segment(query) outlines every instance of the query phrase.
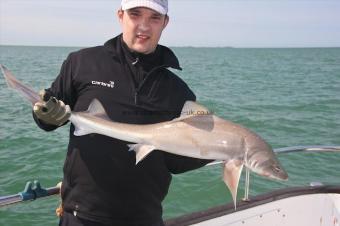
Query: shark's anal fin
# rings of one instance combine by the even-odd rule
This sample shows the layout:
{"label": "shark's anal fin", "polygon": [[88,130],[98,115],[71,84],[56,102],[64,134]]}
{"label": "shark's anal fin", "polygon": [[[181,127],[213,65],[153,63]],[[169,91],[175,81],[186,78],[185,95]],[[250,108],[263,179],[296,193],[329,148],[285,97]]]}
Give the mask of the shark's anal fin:
{"label": "shark's anal fin", "polygon": [[133,151],[132,150],[136,152],[136,165],[142,160],[156,148],[152,145],[142,144],[129,144],[128,147],[129,147],[129,151]]}
{"label": "shark's anal fin", "polygon": [[231,160],[227,162],[226,162],[223,167],[223,180],[228,187],[232,195],[233,200],[235,208],[236,210],[236,203],[238,186],[241,174],[243,167],[243,162],[239,160]]}

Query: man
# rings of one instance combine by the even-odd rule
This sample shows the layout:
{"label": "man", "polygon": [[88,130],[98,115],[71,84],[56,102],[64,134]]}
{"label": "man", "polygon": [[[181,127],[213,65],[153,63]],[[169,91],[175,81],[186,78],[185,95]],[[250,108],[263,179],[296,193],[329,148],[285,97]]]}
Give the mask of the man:
{"label": "man", "polygon": [[[158,44],[163,29],[167,26],[169,19],[167,13],[168,7],[167,0],[123,0],[117,14],[122,27],[122,34],[108,41],[102,46],[84,49],[70,54],[63,64],[59,75],[50,88],[41,93],[41,102],[36,103],[33,109],[33,115],[38,125],[43,129],[49,131],[67,123],[71,111],[86,111],[92,99],[97,98],[103,105],[111,120],[126,123],[147,124],[170,120],[179,116],[185,101],[190,100],[195,100],[195,95],[181,79],[171,72],[167,68],[181,69],[177,59],[171,50]],[[161,203],[168,191],[171,179],[171,173],[180,173],[204,166],[208,161],[173,155],[155,150],[136,166],[135,163],[135,153],[128,151],[127,142],[96,134],[77,137],[73,135],[74,128],[71,124],[68,151],[64,167],[64,176],[61,192],[64,212],[59,224],[63,226],[68,225],[76,226],[81,225],[127,225],[156,226],[163,225]]]}

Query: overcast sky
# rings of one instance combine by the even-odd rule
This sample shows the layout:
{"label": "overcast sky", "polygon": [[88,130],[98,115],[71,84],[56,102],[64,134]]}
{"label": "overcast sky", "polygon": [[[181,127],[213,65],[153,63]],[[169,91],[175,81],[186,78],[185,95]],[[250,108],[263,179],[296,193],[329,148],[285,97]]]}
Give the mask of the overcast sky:
{"label": "overcast sky", "polygon": [[[169,0],[169,10],[170,22],[163,34],[161,43],[170,46],[220,46],[243,47],[340,47],[340,0],[207,0]],[[0,0],[0,45],[27,45],[60,46],[90,46],[103,44],[106,40],[120,33],[120,26],[117,21],[116,12],[120,5],[120,0]]]}

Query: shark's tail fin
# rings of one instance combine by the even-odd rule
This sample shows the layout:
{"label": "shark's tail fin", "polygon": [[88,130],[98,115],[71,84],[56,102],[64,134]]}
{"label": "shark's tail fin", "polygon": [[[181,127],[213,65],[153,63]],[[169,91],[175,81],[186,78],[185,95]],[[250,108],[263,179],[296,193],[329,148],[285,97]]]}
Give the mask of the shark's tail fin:
{"label": "shark's tail fin", "polygon": [[[93,99],[90,104],[87,110],[87,111],[81,113],[83,114],[100,119],[110,120],[103,106],[99,100],[97,99]],[[94,123],[82,123],[82,121],[78,119],[77,118],[76,113],[71,120],[73,124],[75,127],[74,135],[79,136],[95,133],[96,129]]]}
{"label": "shark's tail fin", "polygon": [[25,85],[15,78],[13,74],[3,65],[0,64],[0,69],[4,76],[6,80],[8,87],[12,88],[19,92],[22,96],[32,104],[32,106],[40,100],[39,94],[36,92],[31,88]]}

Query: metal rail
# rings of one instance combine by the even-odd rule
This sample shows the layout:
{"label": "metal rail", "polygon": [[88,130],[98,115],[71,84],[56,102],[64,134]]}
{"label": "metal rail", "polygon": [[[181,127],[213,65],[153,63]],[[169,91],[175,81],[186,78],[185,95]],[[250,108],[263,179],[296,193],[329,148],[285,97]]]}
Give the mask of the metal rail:
{"label": "metal rail", "polygon": [[[296,152],[340,152],[340,146],[328,146],[316,145],[314,146],[296,146],[286,147],[274,149],[274,152],[277,154],[282,154]],[[208,164],[206,165],[208,166],[219,165],[223,163],[223,161],[215,161]]]}
{"label": "metal rail", "polygon": [[[32,182],[27,182],[24,191],[20,192],[17,194],[5,196],[0,196],[0,208],[8,205],[28,201],[32,201],[41,198],[59,194],[60,192],[60,186],[51,187],[46,189],[41,187],[40,183],[37,181]],[[278,154],[297,152],[340,152],[340,146],[293,146],[291,147],[286,147],[282,148],[274,149],[274,152]],[[244,199],[247,200],[249,192],[249,172],[247,172],[246,181],[246,190]],[[213,162],[206,165],[208,166],[218,165],[223,163],[223,161],[215,161]]]}
{"label": "metal rail", "polygon": [[286,147],[282,148],[274,149],[274,152],[278,154],[284,153],[297,152],[340,152],[340,146],[324,146],[318,145],[320,146],[300,146]]}
{"label": "metal rail", "polygon": [[[340,152],[340,146],[327,146],[315,145],[313,146],[296,146],[286,147],[274,149],[275,154],[281,154],[299,152]],[[245,191],[243,200],[249,200],[250,179],[249,174],[249,170],[250,169],[246,168],[245,187]],[[215,161],[208,164],[206,165],[209,166],[219,165],[223,163],[223,161]]]}
{"label": "metal rail", "polygon": [[31,182],[27,182],[24,191],[20,192],[17,194],[5,196],[1,196],[0,199],[0,208],[8,205],[22,202],[27,201],[31,201],[36,200],[36,199],[50,196],[59,194],[60,192],[60,186],[51,187],[46,189],[41,187],[39,181],[34,181],[33,183]]}

